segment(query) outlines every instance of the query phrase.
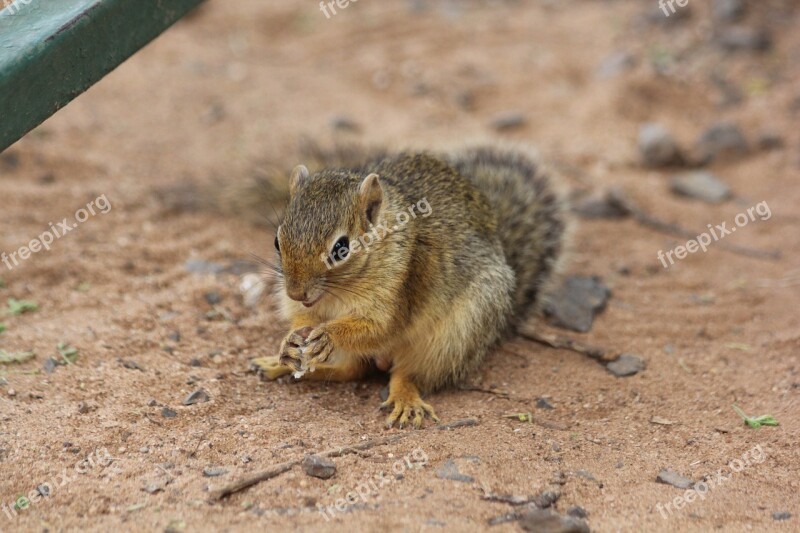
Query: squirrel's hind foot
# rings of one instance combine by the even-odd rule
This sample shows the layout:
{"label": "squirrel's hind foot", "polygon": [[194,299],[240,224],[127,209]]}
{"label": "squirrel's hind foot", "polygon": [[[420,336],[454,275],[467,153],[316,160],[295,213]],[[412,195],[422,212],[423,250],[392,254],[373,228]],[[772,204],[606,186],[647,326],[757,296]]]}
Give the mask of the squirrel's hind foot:
{"label": "squirrel's hind foot", "polygon": [[386,427],[391,428],[397,423],[399,428],[402,429],[411,423],[415,429],[421,429],[424,418],[427,416],[435,422],[440,422],[433,407],[421,399],[418,389],[409,379],[392,375],[390,382],[390,392],[387,400],[381,404],[381,409],[394,408],[386,420]]}

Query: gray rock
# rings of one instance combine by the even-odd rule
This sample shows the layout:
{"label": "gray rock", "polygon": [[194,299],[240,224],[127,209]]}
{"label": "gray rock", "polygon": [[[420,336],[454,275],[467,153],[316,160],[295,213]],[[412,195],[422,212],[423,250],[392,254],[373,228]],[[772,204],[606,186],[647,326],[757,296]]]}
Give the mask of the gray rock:
{"label": "gray rock", "polygon": [[461,474],[456,464],[452,459],[448,459],[443,463],[441,467],[436,470],[436,476],[439,478],[453,481],[470,483],[474,482],[474,478],[467,475]]}
{"label": "gray rock", "polygon": [[545,306],[545,312],[551,316],[552,322],[556,326],[580,332],[587,332],[591,330],[594,317],[604,309],[610,295],[610,291],[598,277],[589,277],[571,276],[565,282],[551,297],[549,301]]}
{"label": "gray rock", "polygon": [[638,138],[638,146],[644,165],[651,167],[658,167],[676,165],[682,164],[684,160],[679,147],[671,134],[665,127],[660,124],[654,123],[646,123],[640,127]]}
{"label": "gray rock", "polygon": [[306,474],[310,476],[322,479],[327,479],[333,476],[336,472],[336,467],[334,462],[328,458],[315,455],[306,455],[302,461],[301,465]]}
{"label": "gray rock", "polygon": [[731,191],[729,187],[716,178],[713,174],[703,171],[695,171],[673,176],[670,187],[673,193],[679,195],[701,200],[710,203],[719,203],[731,197]]}
{"label": "gray rock", "polygon": [[218,274],[224,270],[224,266],[220,264],[212,262],[196,259],[191,259],[186,261],[184,267],[188,272],[196,274]]}
{"label": "gray rock", "polygon": [[52,374],[59,365],[58,361],[56,361],[53,357],[49,357],[45,362],[43,366],[43,369],[46,374]]}
{"label": "gray rock", "polygon": [[628,377],[636,374],[642,371],[646,366],[644,361],[636,355],[630,354],[622,354],[618,359],[607,364],[607,369],[617,377]]}
{"label": "gray rock", "polygon": [[616,52],[604,59],[595,71],[595,78],[603,80],[610,79],[616,77],[625,71],[630,69],[636,66],[636,60],[634,56],[627,52]]}
{"label": "gray rock", "polygon": [[734,22],[743,17],[746,11],[746,3],[742,0],[714,0],[712,4],[712,13],[714,19],[720,22]]}
{"label": "gray rock", "polygon": [[764,132],[759,135],[757,142],[758,148],[765,151],[778,150],[784,148],[785,142],[783,138],[779,134],[772,132]]}
{"label": "gray rock", "polygon": [[684,490],[693,487],[694,483],[693,481],[673,471],[666,469],[664,469],[657,475],[656,482],[669,485]]}
{"label": "gray rock", "polygon": [[536,403],[536,407],[540,409],[550,410],[554,409],[554,406],[550,403],[549,399],[544,397],[541,397],[537,399]]}
{"label": "gray rock", "polygon": [[168,418],[173,418],[177,417],[177,412],[174,410],[170,408],[165,406],[164,408],[163,406],[161,413],[163,417]]}
{"label": "gray rock", "polygon": [[349,117],[343,115],[339,115],[333,117],[330,122],[331,128],[335,130],[343,131],[356,132],[360,131],[360,126],[353,120]]}
{"label": "gray rock", "polygon": [[522,515],[519,519],[519,524],[524,531],[539,533],[589,533],[590,529],[586,523],[582,520],[571,516],[562,516],[548,510],[536,509],[531,509]]}
{"label": "gray rock", "polygon": [[203,475],[206,477],[218,477],[227,474],[228,471],[226,469],[219,467],[205,467],[203,470]]}
{"label": "gray rock", "polygon": [[765,52],[771,50],[773,42],[771,35],[766,29],[761,29],[745,26],[734,26],[723,29],[717,37],[717,42],[725,49],[732,52],[741,51],[746,51]]}
{"label": "gray rock", "polygon": [[209,402],[210,398],[207,392],[202,389],[198,389],[192,393],[183,400],[183,405],[188,406],[203,402]]}
{"label": "gray rock", "polygon": [[577,518],[583,519],[587,518],[588,514],[586,510],[579,506],[573,506],[568,509],[567,512],[568,515]]}
{"label": "gray rock", "polygon": [[747,141],[741,131],[736,125],[729,122],[721,122],[714,125],[707,130],[700,136],[695,145],[696,156],[699,164],[706,164],[714,160],[721,159],[735,159],[747,155],[749,148]]}
{"label": "gray rock", "polygon": [[219,293],[212,291],[213,292],[208,292],[204,294],[204,298],[209,304],[214,305],[218,304],[223,300]]}
{"label": "gray rock", "polygon": [[788,520],[792,517],[791,513],[786,511],[783,511],[779,512],[774,512],[772,515],[773,520],[777,521],[781,521]]}
{"label": "gray rock", "polygon": [[506,112],[498,113],[491,118],[490,123],[492,128],[499,132],[520,128],[526,124],[525,116],[521,112],[513,111],[508,111]]}
{"label": "gray rock", "polygon": [[573,211],[582,217],[588,219],[621,219],[630,215],[630,212],[613,200],[614,199],[607,193],[602,196],[591,196],[576,203],[573,207]]}
{"label": "gray rock", "polygon": [[561,493],[557,491],[546,491],[534,497],[531,501],[531,503],[540,509],[545,509],[553,506],[557,502],[561,495]]}

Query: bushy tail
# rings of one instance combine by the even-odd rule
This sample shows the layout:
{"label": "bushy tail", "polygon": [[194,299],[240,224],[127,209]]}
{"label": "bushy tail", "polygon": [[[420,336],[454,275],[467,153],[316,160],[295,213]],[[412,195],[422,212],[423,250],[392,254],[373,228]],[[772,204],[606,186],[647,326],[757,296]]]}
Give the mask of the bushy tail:
{"label": "bushy tail", "polygon": [[562,198],[557,192],[550,178],[532,157],[518,150],[489,147],[475,147],[448,155],[451,164],[463,175],[472,180],[487,197],[496,211],[499,223],[498,232],[508,262],[516,274],[516,287],[514,307],[517,318],[522,319],[531,311],[541,310],[543,299],[555,280],[564,251],[567,226],[567,212]]}

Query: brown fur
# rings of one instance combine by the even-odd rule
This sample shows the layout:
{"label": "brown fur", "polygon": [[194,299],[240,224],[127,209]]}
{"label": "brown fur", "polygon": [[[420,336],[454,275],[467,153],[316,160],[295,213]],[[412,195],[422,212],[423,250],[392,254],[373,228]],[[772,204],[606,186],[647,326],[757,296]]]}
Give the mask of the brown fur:
{"label": "brown fur", "polygon": [[[460,382],[476,369],[488,351],[510,331],[516,319],[540,303],[540,293],[552,276],[561,251],[565,217],[560,201],[534,163],[520,153],[478,148],[447,156],[424,154],[380,155],[361,165],[344,169],[326,169],[292,183],[292,196],[279,229],[281,280],[277,289],[284,315],[290,320],[292,329],[281,349],[281,361],[271,359],[255,363],[273,379],[308,364],[317,368],[305,378],[350,380],[360,377],[371,357],[391,366],[390,397],[386,405],[395,407],[388,421],[418,425],[425,415],[436,418],[433,409],[419,398],[419,391],[429,391]],[[401,229],[388,234],[365,249],[354,250],[347,259],[329,269],[323,259],[342,235],[347,235],[351,243],[384,220],[391,229],[400,213],[415,213]],[[314,328],[306,340],[291,334],[303,328]],[[380,178],[373,184],[367,176],[374,173]],[[426,201],[431,211],[422,216]],[[300,301],[315,302],[306,308]]]}

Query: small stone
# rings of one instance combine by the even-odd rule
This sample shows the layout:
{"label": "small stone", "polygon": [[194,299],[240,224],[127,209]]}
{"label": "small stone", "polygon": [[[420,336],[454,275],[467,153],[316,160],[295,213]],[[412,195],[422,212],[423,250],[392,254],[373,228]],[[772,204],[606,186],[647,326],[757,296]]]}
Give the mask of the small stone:
{"label": "small stone", "polygon": [[634,56],[627,52],[616,52],[604,59],[595,71],[595,78],[603,80],[610,79],[616,77],[625,71],[630,69],[636,66],[636,60]]}
{"label": "small stone", "polygon": [[217,274],[223,271],[224,269],[223,265],[207,261],[196,259],[190,259],[185,262],[184,267],[188,272],[196,274]]}
{"label": "small stone", "polygon": [[748,144],[742,132],[735,124],[728,122],[721,122],[712,126],[703,133],[696,141],[695,148],[696,155],[700,164],[706,164],[718,159],[733,160],[745,156],[749,150]]}
{"label": "small stone", "polygon": [[10,397],[15,397],[17,393],[16,393],[15,389],[11,388],[10,387],[7,391],[7,395]]}
{"label": "small stone", "polygon": [[616,202],[610,194],[608,193],[601,196],[592,196],[576,203],[573,208],[574,211],[584,218],[589,219],[620,219],[629,216],[630,212]]}
{"label": "small stone", "polygon": [[49,484],[45,484],[37,486],[37,491],[40,495],[44,497],[49,497],[51,488]]}
{"label": "small stone", "polygon": [[622,354],[618,359],[607,364],[607,369],[617,377],[626,377],[634,375],[641,371],[645,368],[645,364],[643,360],[636,355],[628,354]]}
{"label": "small stone", "polygon": [[467,475],[461,474],[455,462],[451,459],[447,459],[440,468],[436,470],[436,476],[439,478],[453,481],[470,483],[474,482],[474,478]]}
{"label": "small stone", "polygon": [[520,128],[526,124],[525,116],[521,112],[513,111],[508,111],[496,114],[491,118],[490,123],[492,128],[499,132],[507,131]]}
{"label": "small stone", "polygon": [[782,512],[774,512],[772,515],[773,520],[778,521],[782,521],[789,520],[792,516],[790,512],[784,511],[780,511]]}
{"label": "small stone", "polygon": [[660,124],[654,123],[647,123],[640,127],[638,138],[638,147],[644,164],[649,167],[657,167],[679,165],[683,163],[684,159],[678,146],[675,140],[671,134],[665,127]]}
{"label": "small stone", "polygon": [[546,491],[532,498],[531,502],[537,507],[541,509],[545,509],[553,506],[557,502],[561,495],[559,491]]}
{"label": "small stone", "polygon": [[737,21],[744,16],[746,9],[746,5],[744,0],[714,0],[712,4],[712,12],[715,20],[728,23]]}
{"label": "small stone", "polygon": [[541,397],[537,399],[536,403],[536,407],[540,409],[552,410],[554,407],[547,398],[543,397]]}
{"label": "small stone", "polygon": [[204,298],[210,305],[214,305],[219,304],[222,300],[221,296],[216,292],[211,291],[213,292],[208,292],[204,294]]}
{"label": "small stone", "polygon": [[203,402],[209,402],[210,398],[206,391],[202,389],[198,389],[185,398],[182,405],[188,406]]}
{"label": "small stone", "polygon": [[168,339],[174,342],[180,342],[181,339],[181,335],[179,331],[176,330],[171,332],[168,335]]}
{"label": "small stone", "polygon": [[760,134],[757,140],[757,144],[759,149],[766,151],[778,150],[784,148],[785,144],[784,139],[778,134],[771,132],[765,132]]}
{"label": "small stone", "polygon": [[157,406],[158,404],[156,400],[154,399],[150,399],[147,404],[148,406],[153,407]]}
{"label": "small stone", "polygon": [[749,51],[764,52],[772,49],[772,38],[770,34],[767,30],[743,26],[736,26],[723,29],[717,38],[718,43],[725,49],[732,52],[739,51]]}
{"label": "small stone", "polygon": [[149,453],[149,448],[145,446],[141,447],[140,446],[139,452],[145,454]]}
{"label": "small stone", "polygon": [[551,297],[545,307],[545,312],[552,317],[553,324],[560,327],[584,333],[591,330],[594,317],[604,309],[610,296],[610,291],[597,276],[593,277],[570,276],[565,282]]}
{"label": "small stone", "polygon": [[683,490],[691,488],[694,484],[693,480],[688,479],[673,471],[665,469],[663,470],[657,475],[656,482],[669,485]]}
{"label": "small stone", "polygon": [[539,533],[590,533],[589,527],[583,520],[570,516],[562,516],[550,510],[536,509],[531,509],[523,514],[519,519],[519,525],[525,531]]}
{"label": "small stone", "polygon": [[156,481],[158,482],[147,483],[143,486],[142,490],[143,490],[149,494],[154,494],[160,491],[162,491],[166,483],[162,481]]}
{"label": "small stone", "polygon": [[120,362],[122,362],[122,366],[125,368],[135,370],[143,371],[142,367],[136,362],[132,360],[124,360]]}
{"label": "small stone", "polygon": [[701,171],[693,171],[678,175],[673,177],[670,186],[671,190],[674,194],[704,201],[713,204],[720,203],[730,198],[732,194],[730,188],[709,172]]}
{"label": "small stone", "polygon": [[227,474],[229,470],[219,467],[205,467],[203,470],[203,475],[206,477],[218,477]]}
{"label": "small stone", "polygon": [[79,414],[86,414],[90,412],[91,410],[89,406],[84,402],[79,402],[78,405],[78,410]]}
{"label": "small stone", "polygon": [[162,410],[161,413],[163,417],[168,418],[173,418],[177,417],[177,412],[174,410],[170,408],[165,406]]}
{"label": "small stone", "polygon": [[193,358],[189,361],[189,365],[193,367],[198,367],[202,366],[202,361],[198,358]]}
{"label": "small stone", "polygon": [[301,465],[306,474],[310,476],[322,479],[330,479],[336,472],[336,465],[331,459],[317,455],[306,455],[302,461]]}
{"label": "small stone", "polygon": [[586,510],[579,506],[573,506],[568,509],[567,512],[568,515],[577,518],[584,519],[588,517],[588,514]]}
{"label": "small stone", "polygon": [[52,374],[59,365],[57,361],[53,357],[49,357],[45,361],[43,365],[43,369],[46,374]]}
{"label": "small stone", "polygon": [[389,392],[389,387],[390,386],[386,385],[379,390],[379,398],[384,402],[388,400]]}
{"label": "small stone", "polygon": [[247,464],[251,462],[252,460],[252,458],[248,455],[244,455],[240,457],[240,461],[244,464]]}
{"label": "small stone", "polygon": [[330,121],[330,125],[332,129],[340,131],[358,132],[361,129],[357,122],[346,116],[340,115],[333,117]]}

